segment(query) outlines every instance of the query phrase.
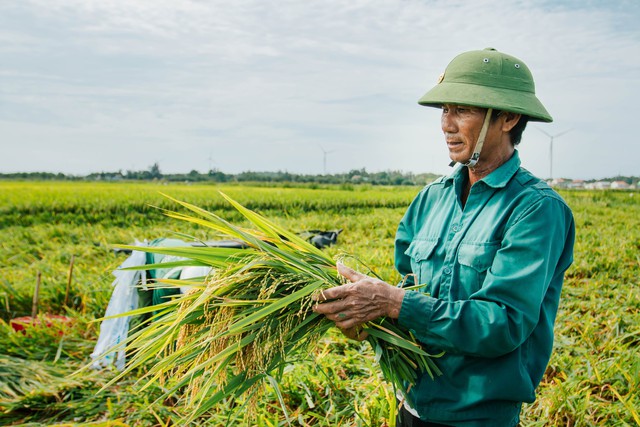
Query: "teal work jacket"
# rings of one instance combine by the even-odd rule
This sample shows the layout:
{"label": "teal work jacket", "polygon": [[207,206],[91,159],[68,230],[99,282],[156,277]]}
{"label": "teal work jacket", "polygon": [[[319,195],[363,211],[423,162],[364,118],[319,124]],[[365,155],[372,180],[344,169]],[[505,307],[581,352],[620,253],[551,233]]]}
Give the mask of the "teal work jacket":
{"label": "teal work jacket", "polygon": [[423,288],[406,291],[399,316],[399,323],[410,330],[431,352],[446,351],[445,355],[435,360],[443,374],[433,380],[425,374],[408,393],[407,403],[418,412],[422,419],[457,426],[517,426],[522,402],[532,402],[549,360],[553,344],[553,327],[558,307],[564,273],[572,262],[575,228],[572,213],[562,198],[545,183],[520,166],[517,150],[509,161],[472,186],[465,207],[461,202],[461,194],[468,177],[468,168],[460,166],[448,177],[441,178],[425,187],[414,200],[399,225],[395,243],[395,262],[397,270],[407,279],[406,283],[425,284]]}

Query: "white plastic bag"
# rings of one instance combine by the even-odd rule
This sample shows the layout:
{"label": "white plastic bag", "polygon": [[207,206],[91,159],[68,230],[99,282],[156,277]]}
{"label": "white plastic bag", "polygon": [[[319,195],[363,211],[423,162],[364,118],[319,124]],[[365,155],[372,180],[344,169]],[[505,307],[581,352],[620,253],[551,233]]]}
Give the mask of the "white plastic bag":
{"label": "white plastic bag", "polygon": [[[182,269],[180,276],[180,280],[186,280],[199,277],[205,277],[205,278],[215,271],[214,269],[208,266],[189,266]],[[184,294],[188,293],[193,286],[185,285],[180,287],[181,293]]]}
{"label": "white plastic bag", "polygon": [[[130,316],[104,319],[101,323],[99,337],[91,357],[93,361],[92,368],[99,369],[113,365],[119,370],[125,369],[125,349],[121,345],[117,350],[113,348],[127,339]],[[124,271],[117,269],[112,273],[116,278],[113,282],[114,289],[105,313],[105,317],[118,315],[138,308],[138,294],[136,286],[139,282],[146,286],[146,275],[144,270]],[[146,265],[146,252],[134,251],[123,263],[120,268]],[[144,244],[136,241],[136,246],[147,246]]]}

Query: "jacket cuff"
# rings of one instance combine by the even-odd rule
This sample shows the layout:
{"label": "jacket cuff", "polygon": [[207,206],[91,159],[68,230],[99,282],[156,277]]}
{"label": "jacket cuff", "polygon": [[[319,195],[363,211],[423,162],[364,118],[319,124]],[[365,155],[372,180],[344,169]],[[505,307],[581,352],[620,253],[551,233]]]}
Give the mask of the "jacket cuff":
{"label": "jacket cuff", "polygon": [[416,336],[421,337],[428,331],[436,299],[418,291],[406,291],[402,303],[398,321],[400,325],[412,331]]}

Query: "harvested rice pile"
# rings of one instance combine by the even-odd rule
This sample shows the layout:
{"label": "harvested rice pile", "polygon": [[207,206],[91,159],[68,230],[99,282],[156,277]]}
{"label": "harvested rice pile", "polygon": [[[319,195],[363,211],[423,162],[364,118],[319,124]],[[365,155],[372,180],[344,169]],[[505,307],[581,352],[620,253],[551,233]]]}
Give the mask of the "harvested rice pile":
{"label": "harvested rice pile", "polygon": [[[141,367],[146,372],[142,379],[149,386],[160,382],[166,390],[166,396],[184,396],[187,405],[193,408],[189,420],[195,419],[224,399],[235,398],[254,391],[258,382],[265,379],[276,388],[286,365],[306,355],[333,323],[321,315],[314,313],[312,296],[322,290],[342,283],[335,266],[336,261],[303,239],[239,204],[223,194],[226,199],[254,225],[254,230],[238,227],[215,215],[190,204],[174,200],[193,214],[165,211],[168,216],[208,227],[224,237],[243,241],[249,248],[180,247],[176,248],[130,247],[134,249],[183,257],[185,261],[174,262],[171,266],[212,266],[216,272],[204,280],[184,281],[163,281],[161,286],[194,286],[191,292],[158,305],[133,312],[138,314],[155,312],[150,322],[129,337],[126,346],[130,360],[125,371],[113,381]],[[380,319],[364,326],[385,378],[401,391],[412,385],[420,373],[440,374],[430,356],[424,351],[408,331],[402,330],[389,319]]]}

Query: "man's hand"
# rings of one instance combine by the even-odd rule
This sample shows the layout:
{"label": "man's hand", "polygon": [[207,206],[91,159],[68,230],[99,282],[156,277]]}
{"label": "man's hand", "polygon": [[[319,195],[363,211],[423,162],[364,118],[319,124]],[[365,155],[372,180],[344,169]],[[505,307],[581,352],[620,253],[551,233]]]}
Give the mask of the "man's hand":
{"label": "man's hand", "polygon": [[324,314],[329,319],[335,322],[336,326],[348,337],[353,339],[362,340],[366,338],[366,334],[362,332],[360,326],[369,321],[382,317],[398,318],[405,291],[404,289],[392,286],[382,281],[357,272],[338,262],[337,267],[339,273],[350,281],[350,283],[325,290],[314,298],[319,303],[314,306],[314,311]]}

